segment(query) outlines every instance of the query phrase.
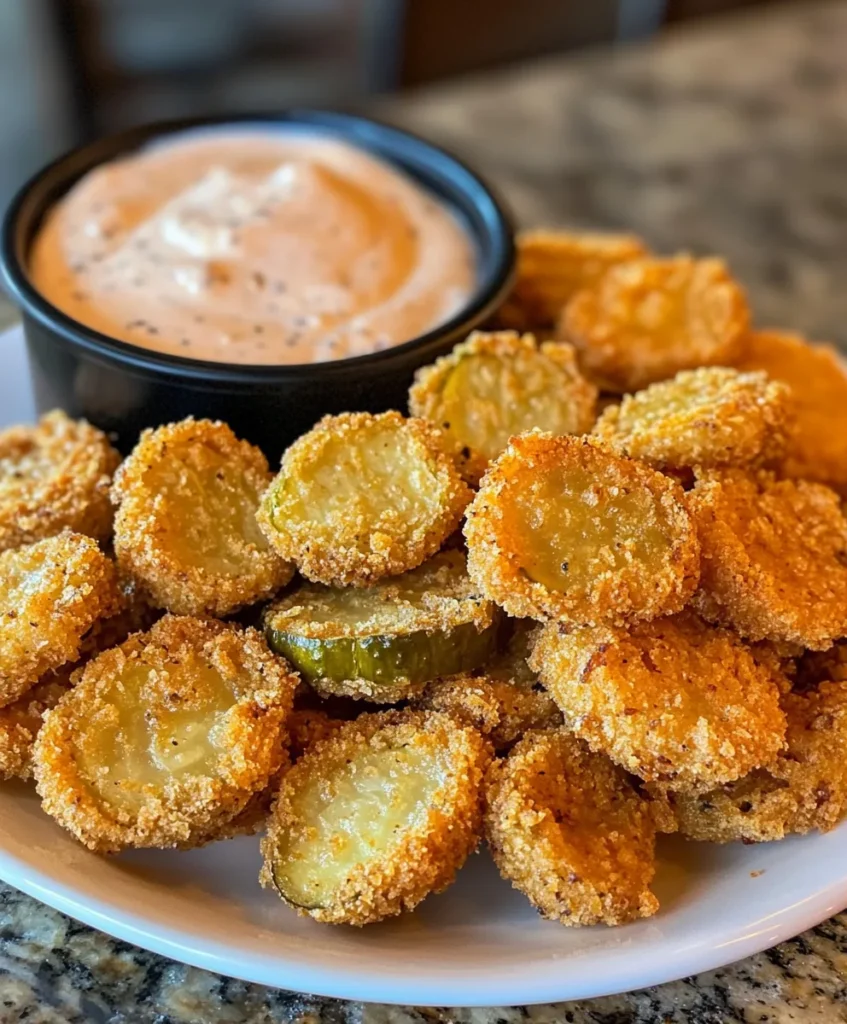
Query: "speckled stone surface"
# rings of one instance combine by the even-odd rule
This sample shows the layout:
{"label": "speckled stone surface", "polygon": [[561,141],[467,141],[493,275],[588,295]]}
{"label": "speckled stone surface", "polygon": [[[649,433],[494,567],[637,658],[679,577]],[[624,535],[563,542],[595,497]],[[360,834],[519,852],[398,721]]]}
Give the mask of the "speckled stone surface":
{"label": "speckled stone surface", "polygon": [[[508,198],[521,224],[552,223],[635,230],[663,251],[681,248],[724,253],[748,286],[759,322],[793,327],[847,345],[847,55],[847,3],[796,3],[772,17],[744,17],[670,33],[659,42],[625,52],[547,61],[529,70],[492,75],[381,105],[380,113],[446,144],[482,169]],[[231,981],[173,963],[102,936],[0,884],[0,1024],[276,1024],[282,1022],[361,1024],[512,1024],[525,1019],[543,1024],[802,1024],[847,1022],[847,913],[794,940],[734,966],[648,991],[584,1002],[514,1009],[440,1010],[371,1006],[298,996]]]}
{"label": "speckled stone surface", "polygon": [[690,250],[723,254],[747,286],[759,322],[795,328],[847,346],[847,215],[847,4],[796,1],[784,7],[705,23],[688,23],[654,41],[610,56],[605,52],[548,60],[518,74],[508,71],[383,105],[384,115],[449,147],[482,171],[507,199],[521,225],[554,224],[636,231],[660,251]]}

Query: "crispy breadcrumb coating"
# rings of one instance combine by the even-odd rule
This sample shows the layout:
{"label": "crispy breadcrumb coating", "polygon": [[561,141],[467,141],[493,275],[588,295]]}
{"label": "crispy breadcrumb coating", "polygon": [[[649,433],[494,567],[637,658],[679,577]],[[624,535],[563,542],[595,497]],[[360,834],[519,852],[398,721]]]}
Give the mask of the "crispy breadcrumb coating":
{"label": "crispy breadcrumb coating", "polygon": [[655,829],[650,805],[641,798],[623,772],[607,758],[589,751],[579,740],[560,729],[528,733],[505,759],[494,762],[486,780],[485,836],[501,875],[526,895],[544,917],[570,926],[617,925],[656,913],[659,903],[648,887],[655,872]]}
{"label": "crispy breadcrumb coating", "polygon": [[97,621],[81,640],[79,659],[47,673],[17,700],[0,709],[0,778],[16,777],[26,780],[32,775],[32,749],[45,712],[54,706],[72,685],[73,674],[91,657],[123,642],[131,633],[148,628],[159,615],[134,594],[122,591],[123,605],[115,614]]}
{"label": "crispy breadcrumb coating", "polygon": [[595,285],[609,268],[623,262],[645,256],[648,251],[641,240],[631,235],[569,232],[537,229],[520,232],[516,238],[517,254],[515,284],[505,303],[496,314],[497,321],[504,327],[522,331],[553,327],[563,308],[577,291]]}
{"label": "crispy breadcrumb coating", "polygon": [[56,410],[44,415],[35,426],[15,426],[0,432],[0,551],[19,547],[57,534],[67,529],[101,540],[106,539],[111,531],[112,511],[108,495],[112,475],[121,459],[103,433],[83,420],[73,422],[62,411]]}
{"label": "crispy breadcrumb coating", "polygon": [[780,481],[764,470],[750,476],[739,470],[701,472],[694,490],[685,495],[701,541],[702,561],[700,588],[693,601],[707,620],[727,625],[751,640],[769,639],[797,643],[815,649],[826,649],[834,640],[847,635],[847,523],[835,492],[820,484],[788,480]]}
{"label": "crispy breadcrumb coating", "polygon": [[298,439],[283,455],[282,468],[262,501],[258,522],[273,546],[285,558],[295,562],[302,574],[311,580],[338,586],[366,586],[386,576],[398,575],[423,563],[455,529],[471,496],[448,451],[450,444],[440,430],[428,422],[392,411],[380,414],[352,413],[324,417],[312,430]]}
{"label": "crispy breadcrumb coating", "polygon": [[558,727],[563,721],[561,711],[539,682],[537,676],[526,663],[532,627],[536,625],[532,620],[519,620],[505,650],[476,674],[459,675],[437,680],[429,685],[417,703],[422,708],[454,715],[461,721],[473,726],[489,738],[497,751],[508,750],[526,731]]}
{"label": "crispy breadcrumb coating", "polygon": [[27,781],[32,775],[32,751],[36,737],[41,727],[44,713],[55,706],[72,685],[71,677],[76,667],[75,663],[47,673],[19,699],[0,709],[0,779],[18,778]]}
{"label": "crispy breadcrumb coating", "polygon": [[256,794],[262,793],[284,760],[284,724],[292,704],[297,679],[283,660],[271,653],[258,632],[214,621],[166,615],[145,634],[135,634],[120,646],[96,656],[75,678],[75,685],[45,717],[33,751],[34,773],[44,809],[93,851],[113,852],[130,847],[192,847],[226,832]]}
{"label": "crispy breadcrumb coating", "polygon": [[458,725],[453,718],[435,713],[404,711],[362,715],[308,750],[285,775],[262,848],[265,862],[260,879],[300,913],[328,923],[363,925],[411,910],[428,895],[447,888],[481,836],[482,780],[491,758],[490,746],[476,730]]}
{"label": "crispy breadcrumb coating", "polygon": [[688,611],[679,615],[637,625],[628,630],[607,627],[574,629],[569,634],[553,623],[538,631],[530,663],[561,708],[568,726],[591,746],[644,780],[672,782],[680,787],[703,788],[737,779],[773,758],[782,745],[786,722],[779,705],[780,687],[770,665],[756,660],[746,646],[730,631],[709,626]]}
{"label": "crispy breadcrumb coating", "polygon": [[84,638],[100,619],[118,611],[122,604],[114,565],[101,551],[93,539],[69,531],[24,547],[0,553],[0,707],[14,702],[48,672],[77,659],[82,652]]}
{"label": "crispy breadcrumb coating", "polygon": [[796,421],[782,469],[783,475],[825,483],[847,496],[847,376],[843,355],[830,345],[808,343],[802,336],[786,332],[768,330],[749,332],[742,351],[732,364],[742,371],[760,370],[790,387],[796,412]]}
{"label": "crispy breadcrumb coating", "polygon": [[805,833],[814,829],[826,832],[835,827],[847,811],[847,681],[827,682],[804,692],[792,692],[783,696],[782,704],[787,720],[786,747],[765,767],[756,769],[742,779],[700,794],[669,792],[664,794],[679,831],[690,839],[722,843],[740,840],[747,843],[779,840],[792,833]]}
{"label": "crispy breadcrumb coating", "polygon": [[484,594],[514,616],[559,620],[573,625],[634,621],[680,610],[696,587],[700,551],[693,526],[684,508],[682,490],[676,482],[643,464],[618,456],[595,440],[531,432],[512,439],[508,448],[492,466],[467,514],[468,572]]}
{"label": "crispy breadcrumb coating", "polygon": [[731,365],[740,356],[749,322],[749,309],[743,292],[721,259],[697,259],[685,254],[670,258],[637,260],[612,268],[595,286],[578,292],[565,309],[559,325],[559,336],[576,346],[583,372],[610,391],[632,392],[675,375],[678,371],[709,365]]}
{"label": "crispy breadcrumb coating", "polygon": [[589,432],[594,423],[597,389],[581,376],[572,346],[562,342],[539,342],[531,335],[507,331],[492,333],[475,332],[445,356],[418,370],[409,393],[410,414],[428,419],[440,427],[455,446],[457,462],[467,480],[476,485],[491,461],[505,448],[511,436],[537,427],[555,434],[581,434]]}
{"label": "crispy breadcrumb coating", "polygon": [[292,761],[296,761],[309,749],[317,743],[336,733],[344,724],[344,720],[332,717],[320,708],[305,708],[293,710],[287,721],[287,730],[289,738],[289,751]]}
{"label": "crispy breadcrumb coating", "polygon": [[119,566],[149,594],[153,603],[174,613],[222,616],[269,597],[291,579],[294,571],[270,546],[254,520],[261,496],[273,477],[260,449],[238,439],[224,423],[190,419],[143,432],[138,444],[116,474],[112,495],[117,507],[114,544]]}
{"label": "crispy breadcrumb coating", "polygon": [[625,397],[620,405],[607,408],[598,420],[593,432],[621,453],[645,461],[659,469],[687,467],[717,467],[774,464],[783,456],[793,425],[791,393],[787,385],[769,380],[764,373],[744,373],[721,367],[708,367],[689,371],[682,371],[670,380],[653,384],[644,390]]}

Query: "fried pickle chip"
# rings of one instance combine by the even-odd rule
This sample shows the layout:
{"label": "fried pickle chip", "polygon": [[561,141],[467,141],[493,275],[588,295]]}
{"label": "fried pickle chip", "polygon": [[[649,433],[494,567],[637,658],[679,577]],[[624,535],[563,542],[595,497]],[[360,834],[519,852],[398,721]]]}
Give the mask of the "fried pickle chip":
{"label": "fried pickle chip", "polygon": [[378,703],[393,703],[419,693],[430,679],[477,668],[497,651],[502,614],[493,602],[483,599],[467,574],[464,554],[454,549],[438,553],[416,569],[362,588],[332,588],[317,584],[304,584],[271,605],[264,616],[268,643],[292,663],[304,679],[322,695],[348,696]]}
{"label": "fried pickle chip", "polygon": [[755,769],[743,778],[704,793],[670,792],[659,795],[667,800],[678,830],[690,839],[722,843],[734,841],[755,842],[778,840],[792,833],[805,833],[814,829],[826,832],[835,827],[847,810],[847,681],[827,681],[805,692],[790,692],[781,698],[787,720],[786,747],[765,767]]}
{"label": "fried pickle chip", "polygon": [[660,469],[698,466],[703,468],[775,464],[784,454],[793,425],[790,389],[784,383],[770,381],[764,373],[742,373],[722,366],[679,372],[673,379],[651,385],[643,391],[625,397],[620,405],[607,408],[597,421],[594,432],[619,452],[644,461]]}
{"label": "fried pickle chip", "polygon": [[281,767],[284,756],[284,724],[291,707],[297,679],[283,660],[270,652],[259,633],[214,621],[166,615],[145,634],[137,634],[88,663],[76,679],[76,684],[45,717],[33,751],[34,773],[44,809],[93,851],[112,852],[131,847],[191,847],[231,831],[232,824]]}
{"label": "fried pickle chip", "polygon": [[490,761],[490,746],[475,730],[460,726],[447,715],[407,711],[365,714],[308,750],[284,777],[262,848],[265,861],[261,879],[300,913],[327,923],[365,925],[412,909],[429,894],[445,890],[479,839],[481,831],[482,779]]}
{"label": "fried pickle chip", "polygon": [[485,333],[475,332],[448,355],[417,371],[409,396],[410,414],[423,417],[440,426],[455,446],[464,476],[476,484],[491,462],[506,446],[510,437],[536,427],[557,434],[581,434],[589,432],[594,421],[597,390],[580,375],[572,346],[559,342],[538,343],[531,334],[520,336],[514,332]]}
{"label": "fried pickle chip", "polygon": [[519,741],[507,757],[491,765],[486,782],[485,834],[501,875],[527,896],[543,916],[569,926],[617,925],[656,913],[659,902],[649,889],[655,870],[655,829],[649,803],[641,798],[623,772],[604,756],[590,752],[579,740],[561,729],[530,733]]}
{"label": "fried pickle chip", "polygon": [[634,626],[629,631],[618,628],[579,628],[568,633],[549,623],[537,636],[530,663],[562,710],[568,726],[591,746],[643,780],[671,782],[680,788],[704,788],[740,778],[750,770],[771,760],[783,744],[786,719],[779,706],[780,686],[771,666],[758,660],[731,631],[709,626],[689,611]]}
{"label": "fried pickle chip", "polygon": [[100,550],[95,540],[82,535],[66,532],[26,546],[0,553],[0,707],[14,702],[49,671],[76,660],[81,654],[84,638],[100,618],[113,614],[119,609],[121,602],[114,565]]}
{"label": "fried pickle chip", "polygon": [[282,468],[262,501],[259,522],[270,542],[283,557],[295,562],[302,574],[311,580],[337,586],[366,586],[386,576],[396,575],[416,567],[436,551],[457,526],[471,495],[448,452],[449,442],[435,426],[419,418],[408,419],[393,411],[380,414],[352,413],[324,417],[312,430],[298,439],[283,455]]}
{"label": "fried pickle chip", "polygon": [[847,496],[847,373],[842,355],[831,345],[811,344],[799,335],[769,330],[750,332],[741,353],[732,365],[743,371],[765,371],[771,378],[790,385],[796,413],[796,421],[782,469],[783,475],[825,483]]}
{"label": "fried pickle chip", "polygon": [[0,432],[0,551],[23,546],[57,534],[67,529],[102,540],[108,537],[112,523],[112,509],[109,499],[110,479],[121,458],[103,433],[84,421],[72,421],[62,412],[57,410],[43,416],[35,426],[15,426]]}
{"label": "fried pickle chip", "polygon": [[116,475],[112,493],[117,506],[114,542],[119,567],[142,586],[155,604],[174,613],[223,616],[271,596],[292,577],[294,569],[273,551],[255,521],[260,498],[272,478],[266,459],[256,447],[238,439],[224,423],[190,419],[143,432],[140,441]]}
{"label": "fried pickle chip", "polygon": [[561,726],[563,721],[561,712],[527,664],[531,631],[536,625],[532,620],[519,620],[505,650],[491,661],[478,673],[453,676],[431,682],[417,702],[418,707],[454,715],[461,721],[476,728],[488,737],[497,751],[507,750],[528,731]]}
{"label": "fried pickle chip", "polygon": [[55,706],[73,684],[74,673],[91,657],[100,652],[123,642],[131,633],[148,628],[155,620],[157,613],[148,605],[133,594],[122,591],[123,605],[115,614],[97,621],[81,640],[78,660],[50,671],[15,701],[0,709],[0,778],[30,778],[32,773],[32,749],[45,712]]}
{"label": "fried pickle chip", "polygon": [[532,432],[512,439],[506,451],[494,462],[468,512],[465,533],[468,546],[468,571],[483,593],[513,616],[558,620],[575,625],[641,620],[681,609],[697,585],[699,550],[694,528],[684,508],[682,490],[675,481],[638,462],[621,458],[594,440]]}
{"label": "fried pickle chip", "polygon": [[731,365],[740,356],[750,317],[744,294],[721,260],[680,255],[669,259],[643,259],[612,268],[594,287],[577,292],[566,308],[560,322],[560,336],[576,347],[584,373],[610,391],[633,392],[684,370],[707,365]]}
{"label": "fried pickle chip", "polygon": [[631,235],[615,234],[580,233],[537,229],[519,233],[516,240],[517,248],[516,280],[512,291],[497,314],[497,320],[502,326],[522,331],[553,327],[563,308],[577,291],[595,285],[609,268],[623,262],[645,256],[648,251],[641,240]]}
{"label": "fried pickle chip", "polygon": [[825,649],[836,639],[847,635],[847,524],[836,493],[823,485],[803,481],[779,480],[765,470],[752,475],[736,470],[699,473],[696,487],[685,496],[700,539],[702,551],[701,582],[693,603],[707,620],[730,626],[750,640],[767,639],[797,643],[813,649]]}
{"label": "fried pickle chip", "polygon": [[13,778],[28,780],[32,774],[32,749],[41,726],[44,713],[54,707],[72,686],[71,676],[77,665],[73,664],[48,672],[20,698],[12,703],[0,708],[0,778],[7,780]]}

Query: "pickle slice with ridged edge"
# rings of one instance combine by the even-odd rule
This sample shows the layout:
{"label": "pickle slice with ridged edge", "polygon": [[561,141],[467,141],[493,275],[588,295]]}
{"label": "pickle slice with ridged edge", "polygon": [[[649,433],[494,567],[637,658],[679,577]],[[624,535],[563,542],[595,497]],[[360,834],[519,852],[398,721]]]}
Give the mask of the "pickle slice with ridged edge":
{"label": "pickle slice with ridged edge", "polygon": [[260,879],[299,913],[326,923],[362,926],[412,909],[429,894],[446,888],[481,837],[482,781],[491,759],[491,749],[481,734],[443,714],[412,711],[384,711],[360,716],[311,748],[286,774],[262,844],[264,863]]}
{"label": "pickle slice with ridged edge", "polygon": [[306,583],[271,606],[265,620],[269,645],[285,656],[318,691],[324,694],[346,695],[381,703],[391,703],[418,693],[430,679],[478,668],[497,651],[502,615],[493,603],[484,599],[467,576],[463,552],[452,550],[439,553],[419,568],[366,588],[336,588]]}

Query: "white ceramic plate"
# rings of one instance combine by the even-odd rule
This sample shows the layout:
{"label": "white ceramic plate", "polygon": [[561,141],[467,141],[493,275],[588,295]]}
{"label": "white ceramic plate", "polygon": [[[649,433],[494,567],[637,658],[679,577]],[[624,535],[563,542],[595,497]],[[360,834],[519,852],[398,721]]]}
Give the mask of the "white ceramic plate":
{"label": "white ceramic plate", "polygon": [[[499,878],[486,853],[474,857],[448,892],[428,899],[413,916],[361,930],[323,926],[297,917],[258,885],[259,856],[257,839],[238,839],[188,853],[144,851],[105,860],[84,850],[42,813],[33,790],[20,784],[0,784],[0,878],[79,920],[125,940],[183,962],[258,983],[327,996],[422,1005],[508,1005],[582,998],[648,986],[716,967],[757,952],[814,925],[847,905],[847,824],[826,836],[813,835],[768,845],[722,847],[663,839],[655,888],[663,906],[656,918],[617,929],[568,929],[539,919],[522,897]],[[32,418],[22,337],[17,329],[0,337],[0,425]]]}

